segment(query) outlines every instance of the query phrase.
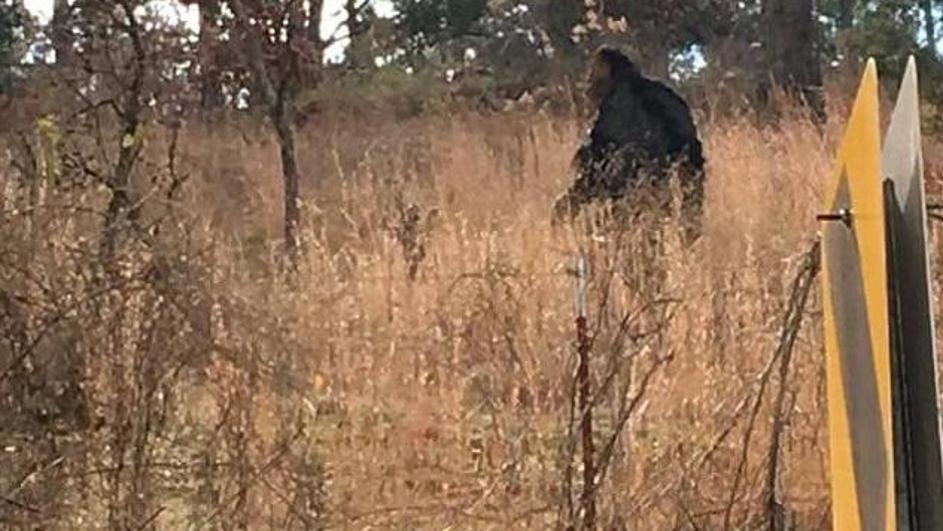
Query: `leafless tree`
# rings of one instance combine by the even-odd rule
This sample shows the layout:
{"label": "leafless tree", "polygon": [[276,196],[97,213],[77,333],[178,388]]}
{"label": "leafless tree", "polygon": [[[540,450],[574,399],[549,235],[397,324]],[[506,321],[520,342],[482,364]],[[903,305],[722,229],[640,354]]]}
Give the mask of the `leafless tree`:
{"label": "leafless tree", "polygon": [[293,263],[299,258],[301,247],[299,231],[301,223],[300,173],[296,151],[296,124],[298,99],[303,89],[316,83],[320,74],[325,44],[319,35],[323,2],[319,0],[309,2],[268,0],[231,0],[229,3],[243,48],[246,65],[251,74],[255,99],[263,106],[278,138],[284,185],[284,235],[286,250]]}

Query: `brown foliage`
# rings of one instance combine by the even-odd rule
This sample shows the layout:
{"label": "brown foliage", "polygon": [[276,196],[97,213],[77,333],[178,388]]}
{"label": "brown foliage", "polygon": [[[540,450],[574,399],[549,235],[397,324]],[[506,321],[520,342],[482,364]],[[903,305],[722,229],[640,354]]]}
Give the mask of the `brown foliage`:
{"label": "brown foliage", "polygon": [[[622,234],[550,228],[550,199],[567,184],[569,157],[579,136],[577,120],[509,113],[489,116],[459,115],[377,123],[338,118],[298,132],[308,252],[292,282],[285,282],[275,259],[281,224],[280,174],[274,140],[259,124],[234,118],[222,123],[145,127],[132,187],[142,212],[116,242],[111,274],[102,274],[102,219],[111,196],[67,158],[82,152],[89,167],[104,163],[82,132],[46,126],[2,138],[7,146],[24,139],[31,148],[5,151],[0,178],[0,522],[9,527],[144,529],[211,528],[227,529],[398,528],[544,529],[573,522],[564,495],[580,482],[570,444],[575,349],[570,268],[575,253],[586,252],[592,264],[587,302],[598,475],[598,523],[610,529],[755,528],[775,509],[777,519],[805,529],[825,528],[828,516],[823,358],[815,293],[786,372],[780,369],[783,316],[793,278],[815,233],[814,215],[831,170],[829,150],[816,129],[800,121],[782,121],[776,129],[759,129],[747,121],[705,124],[709,164],[704,241],[683,251],[674,219],[647,221]],[[422,243],[422,253],[404,242],[404,234]]]}

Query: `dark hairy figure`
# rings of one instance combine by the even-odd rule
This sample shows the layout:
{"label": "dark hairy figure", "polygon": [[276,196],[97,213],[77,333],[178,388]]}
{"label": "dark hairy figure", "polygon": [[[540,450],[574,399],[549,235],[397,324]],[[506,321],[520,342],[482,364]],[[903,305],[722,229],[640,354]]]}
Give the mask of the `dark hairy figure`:
{"label": "dark hairy figure", "polygon": [[554,216],[557,221],[574,218],[585,205],[597,201],[631,201],[644,190],[663,192],[667,190],[671,174],[676,174],[681,184],[685,222],[697,225],[701,213],[703,197],[704,161],[701,143],[688,105],[677,93],[662,83],[644,77],[634,63],[620,51],[605,46],[594,54],[589,82],[589,97],[598,108],[594,124],[574,160],[576,180],[555,205]]}

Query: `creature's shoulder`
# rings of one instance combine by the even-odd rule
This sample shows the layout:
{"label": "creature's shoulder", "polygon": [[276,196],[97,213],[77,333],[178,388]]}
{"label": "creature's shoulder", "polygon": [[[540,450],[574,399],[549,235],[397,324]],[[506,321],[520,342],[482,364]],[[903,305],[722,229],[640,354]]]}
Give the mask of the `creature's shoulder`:
{"label": "creature's shoulder", "polygon": [[691,108],[681,95],[665,84],[657,81],[645,79],[640,92],[643,99],[645,108],[650,112],[658,116],[672,127],[679,134],[690,139],[697,139],[697,129]]}
{"label": "creature's shoulder", "polygon": [[645,78],[639,90],[640,95],[649,103],[653,103],[665,107],[669,107],[678,110],[690,111],[688,104],[680,94],[663,82]]}

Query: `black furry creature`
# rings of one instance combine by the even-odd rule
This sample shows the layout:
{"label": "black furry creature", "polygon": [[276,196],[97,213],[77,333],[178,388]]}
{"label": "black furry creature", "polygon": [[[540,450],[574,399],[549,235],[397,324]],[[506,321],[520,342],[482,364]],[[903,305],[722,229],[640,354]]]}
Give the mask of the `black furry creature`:
{"label": "black furry creature", "polygon": [[590,77],[589,97],[598,108],[594,125],[573,160],[577,179],[555,206],[555,217],[558,221],[575,216],[583,206],[595,201],[630,199],[647,186],[655,190],[667,190],[670,177],[676,171],[682,188],[684,218],[695,222],[700,216],[703,196],[704,160],[701,143],[688,105],[677,93],[662,83],[644,77],[634,63],[619,50],[607,47],[601,49],[594,55]]}

